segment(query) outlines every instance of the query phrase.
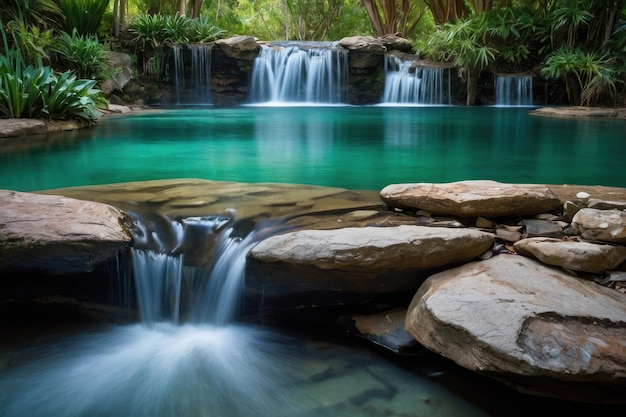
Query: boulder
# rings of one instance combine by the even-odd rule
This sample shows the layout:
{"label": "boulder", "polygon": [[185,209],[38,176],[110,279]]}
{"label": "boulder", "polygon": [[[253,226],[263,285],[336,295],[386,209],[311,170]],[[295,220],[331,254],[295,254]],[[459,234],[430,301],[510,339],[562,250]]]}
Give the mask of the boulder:
{"label": "boulder", "polygon": [[572,226],[578,235],[587,240],[622,244],[626,244],[626,212],[619,210],[601,210],[589,208],[585,208],[578,211],[574,216],[572,220]]}
{"label": "boulder", "polygon": [[339,291],[362,293],[385,293],[417,288],[421,281],[419,273],[469,261],[487,251],[494,243],[494,236],[489,233],[468,229],[400,225],[396,227],[351,227],[329,230],[301,230],[267,238],[252,248],[248,255],[248,270],[266,285],[282,287],[285,292],[300,292],[304,290]]}
{"label": "boulder", "polygon": [[100,89],[107,97],[115,91],[122,91],[125,86],[132,78],[133,70],[131,57],[126,53],[111,51],[106,51],[107,59],[108,57],[107,66],[112,74],[109,78],[99,83]]}
{"label": "boulder", "polygon": [[223,39],[220,39],[215,42],[216,46],[227,56],[234,59],[243,60],[254,60],[258,54],[259,46],[255,38],[250,36],[241,35]]}
{"label": "boulder", "polygon": [[614,269],[626,260],[626,247],[604,244],[547,238],[527,238],[514,243],[515,250],[520,254],[533,257],[546,264],[557,266],[570,270],[597,274],[601,274]]}
{"label": "boulder", "polygon": [[342,47],[351,51],[355,51],[364,52],[372,54],[384,55],[387,51],[381,40],[377,38],[369,36],[354,36],[350,37],[345,37],[340,40],[339,43]]}
{"label": "boulder", "polygon": [[113,256],[130,245],[131,238],[124,224],[129,224],[129,218],[125,213],[109,205],[57,196],[0,190],[0,205],[3,209],[0,213],[0,271],[9,272],[17,272],[29,271],[54,275],[69,274],[92,271],[95,265]]}
{"label": "boulder", "polygon": [[440,184],[429,183],[397,184],[387,185],[380,193],[381,198],[389,207],[404,209],[425,210],[437,215],[450,215],[465,218],[481,216],[487,218],[510,216],[534,215],[555,210],[561,207],[560,199],[547,187],[543,185],[525,184],[508,184],[487,180],[474,180]]}
{"label": "boulder", "polygon": [[379,38],[381,42],[387,51],[391,51],[395,50],[403,52],[410,52],[413,48],[412,42],[405,38],[392,34],[388,34]]}
{"label": "boulder", "polygon": [[426,280],[414,297],[408,309],[405,326],[410,334],[425,347],[450,359],[469,370],[499,379],[521,392],[582,402],[613,403],[626,403],[623,393],[626,385],[626,295],[585,280],[576,278],[522,256],[502,254],[481,262],[474,262],[433,275]]}

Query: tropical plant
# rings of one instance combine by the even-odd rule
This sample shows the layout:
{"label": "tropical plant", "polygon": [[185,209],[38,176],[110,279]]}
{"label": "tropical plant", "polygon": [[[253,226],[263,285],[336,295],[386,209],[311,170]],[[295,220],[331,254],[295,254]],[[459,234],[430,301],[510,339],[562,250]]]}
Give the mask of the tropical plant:
{"label": "tropical plant", "polygon": [[48,52],[53,46],[55,42],[54,34],[52,29],[42,30],[37,26],[33,25],[27,25],[23,20],[12,20],[6,25],[12,36],[15,46],[22,52],[24,60],[28,64],[35,64],[41,61],[50,59]]}
{"label": "tropical plant", "polygon": [[78,77],[100,80],[106,78],[107,64],[107,58],[105,48],[99,41],[96,35],[83,35],[79,34],[78,30],[74,29],[71,35],[66,32],[62,32],[58,40],[56,50],[59,54],[61,59],[68,69],[75,69]]}
{"label": "tropical plant", "polygon": [[107,10],[110,0],[58,0],[62,12],[65,17],[65,23],[64,28],[65,32],[72,33],[75,29],[81,35],[97,35],[103,16]]}
{"label": "tropical plant", "polygon": [[453,61],[458,69],[460,74],[465,77],[467,86],[467,96],[466,101],[467,105],[474,105],[476,96],[478,80],[482,71],[489,67],[496,59],[497,50],[486,43],[487,35],[487,19],[481,15],[473,18],[459,20],[455,23],[446,23],[440,26],[434,34],[423,44],[418,42],[417,47],[424,55],[436,60]]}
{"label": "tropical plant", "polygon": [[560,79],[564,81],[569,103],[579,105],[596,105],[602,101],[613,101],[617,91],[617,84],[621,82],[618,77],[618,72],[614,66],[615,62],[605,55],[600,55],[595,52],[587,52],[579,48],[572,49],[564,45],[550,55],[541,71],[542,76],[551,79]]}
{"label": "tropical plant", "polygon": [[181,44],[189,41],[189,34],[192,28],[192,19],[180,14],[172,15],[165,16],[164,25],[162,28],[163,34],[166,41],[171,44]]}
{"label": "tropical plant", "polygon": [[22,22],[27,26],[34,25],[45,27],[54,26],[62,20],[62,13],[56,1],[57,0],[2,0],[0,7],[0,15],[8,17],[7,21],[14,20]]}
{"label": "tropical plant", "polygon": [[77,79],[75,75],[68,71],[57,76],[52,77],[46,88],[42,90],[41,98],[42,102],[41,114],[52,119],[61,119],[78,118],[83,119],[92,123],[97,121],[101,115],[99,107],[106,107],[107,103],[100,90],[94,88],[96,80]]}
{"label": "tropical plant", "polygon": [[7,118],[19,118],[24,117],[33,118],[45,116],[52,118],[69,118],[73,117],[82,118],[91,122],[97,121],[100,115],[98,108],[108,103],[100,91],[93,88],[96,80],[77,80],[74,74],[69,71],[59,75],[54,72],[50,66],[43,66],[40,58],[36,64],[27,65],[21,50],[14,45],[10,47],[2,21],[0,18],[0,32],[5,53],[0,56],[0,117]]}
{"label": "tropical plant", "polygon": [[167,39],[165,33],[166,17],[159,14],[154,15],[146,14],[141,14],[131,21],[129,28],[130,33],[134,34],[137,55],[143,57],[143,69],[148,78],[159,81],[166,76],[165,71],[165,65],[167,57],[165,49]]}
{"label": "tropical plant", "polygon": [[210,21],[207,15],[202,15],[198,18],[193,20],[189,36],[191,42],[196,42],[201,43],[215,40],[221,37],[226,34],[226,31],[221,29],[214,25]]}
{"label": "tropical plant", "polygon": [[31,65],[23,68],[21,61],[13,56],[13,60],[7,56],[0,56],[0,113],[3,117],[16,118],[27,117],[31,118],[37,116],[41,108],[41,92],[47,85],[50,81],[50,76],[51,72],[50,67],[40,67],[36,68]]}

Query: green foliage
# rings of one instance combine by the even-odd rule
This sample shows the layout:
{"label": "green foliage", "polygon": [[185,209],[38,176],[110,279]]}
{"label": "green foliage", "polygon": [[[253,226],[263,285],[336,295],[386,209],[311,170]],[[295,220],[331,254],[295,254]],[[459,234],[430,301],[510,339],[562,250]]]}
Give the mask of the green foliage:
{"label": "green foliage", "polygon": [[198,19],[194,19],[191,25],[189,36],[189,41],[201,43],[212,41],[218,39],[226,34],[226,31],[221,29],[216,26],[212,24],[207,15],[201,15]]}
{"label": "green foliage", "polygon": [[24,68],[21,66],[20,59],[12,59],[7,56],[0,56],[0,116],[12,118],[35,118],[45,116],[55,119],[81,118],[93,122],[97,121],[100,115],[98,107],[106,103],[99,90],[92,89],[95,84],[95,80],[77,80],[75,75],[68,71],[57,76],[49,66],[41,67],[28,66]]}
{"label": "green foliage", "polygon": [[192,19],[182,15],[177,14],[172,16],[165,16],[164,22],[164,26],[162,29],[165,40],[172,44],[181,44],[189,41],[189,34],[192,28]]}
{"label": "green foliage", "polygon": [[97,121],[100,115],[97,107],[106,105],[106,100],[99,90],[93,89],[96,80],[79,80],[69,71],[58,76],[49,66],[43,66],[40,62],[35,65],[27,65],[21,50],[14,46],[9,47],[6,33],[0,18],[0,33],[2,37],[5,54],[0,56],[0,118],[19,118],[23,117],[34,118],[45,116],[57,119],[77,117],[93,122]]}
{"label": "green foliage", "polygon": [[97,121],[101,114],[98,107],[106,105],[106,101],[99,90],[94,88],[96,81],[92,80],[79,79],[70,72],[66,72],[51,78],[47,88],[42,90],[42,99],[43,105],[41,111],[42,115],[46,115],[50,118],[59,119],[79,118],[92,122]]}
{"label": "green foliage", "polygon": [[146,14],[140,14],[130,23],[129,30],[130,32],[135,35],[134,41],[144,47],[149,46],[155,49],[159,48],[165,42],[166,38],[164,29],[166,25],[166,16],[158,14],[154,15]]}
{"label": "green foliage", "polygon": [[65,18],[65,24],[64,26],[65,32],[72,33],[75,29],[81,35],[97,35],[103,16],[107,10],[110,0],[57,0]]}
{"label": "green foliage", "polygon": [[23,68],[19,59],[12,59],[5,56],[0,56],[0,114],[4,117],[18,118],[27,117],[31,118],[37,116],[41,107],[41,91],[45,88],[50,81],[50,77],[51,71],[49,67],[42,67],[36,68],[31,65]]}
{"label": "green foliage", "polygon": [[15,20],[24,23],[26,26],[31,25],[35,25],[44,27],[53,26],[62,20],[62,14],[56,0],[2,0],[0,7],[0,16],[6,16],[9,20]]}
{"label": "green foliage", "polygon": [[56,51],[60,54],[60,58],[65,64],[67,68],[75,69],[79,78],[101,79],[105,79],[107,57],[104,47],[99,41],[96,35],[83,35],[79,34],[78,30],[74,29],[71,35],[63,31],[58,40]]}
{"label": "green foliage", "polygon": [[31,25],[27,26],[25,22],[20,20],[13,20],[8,23],[7,27],[11,34],[15,45],[22,53],[26,63],[35,64],[44,60],[50,60],[48,53],[49,49],[54,45],[55,39],[52,29],[42,30],[37,26]]}
{"label": "green foliage", "polygon": [[143,67],[149,78],[159,81],[167,78],[166,63],[171,49],[177,45],[189,42],[207,42],[223,36],[226,32],[211,24],[208,16],[201,16],[197,19],[192,19],[181,15],[141,14],[136,17],[129,26],[129,30],[134,36],[137,48],[137,54],[143,56]]}
{"label": "green foliage", "polygon": [[595,52],[587,52],[579,48],[572,49],[564,45],[552,53],[547,60],[545,66],[541,71],[542,76],[551,79],[560,79],[564,80],[570,104],[585,105],[596,105],[603,100],[608,101],[614,100],[617,90],[617,84],[621,82],[618,77],[619,73],[615,67],[615,62],[605,55],[601,55]]}

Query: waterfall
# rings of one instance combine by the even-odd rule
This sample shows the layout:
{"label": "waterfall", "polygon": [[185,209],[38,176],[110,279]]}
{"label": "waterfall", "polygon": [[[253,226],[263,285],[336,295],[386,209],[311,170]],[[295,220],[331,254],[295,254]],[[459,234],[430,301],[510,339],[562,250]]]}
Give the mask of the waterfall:
{"label": "waterfall", "polygon": [[[209,323],[213,325],[223,326],[234,321],[241,309],[244,289],[244,276],[247,252],[263,237],[281,230],[271,223],[255,226],[250,230],[241,230],[249,227],[250,219],[231,223],[229,218],[218,216],[208,217],[189,217],[178,220],[148,218],[150,228],[158,227],[159,233],[146,233],[146,227],[139,227],[139,232],[135,239],[135,246],[132,250],[132,265],[139,310],[142,322],[150,326],[159,322],[168,321],[178,325],[182,313],[195,323]],[[185,255],[185,242],[193,231],[201,240],[206,240],[210,237],[216,240],[212,263],[206,269],[184,265]],[[169,230],[162,224],[170,220]],[[188,310],[182,311],[183,306]]]}
{"label": "waterfall", "polygon": [[[172,45],[173,65],[173,79],[177,100],[177,104],[211,104],[211,64],[212,46],[208,44],[190,44],[186,45]],[[190,57],[189,71],[186,71],[185,56]]]}
{"label": "waterfall", "polygon": [[174,72],[173,76],[177,101],[177,103],[180,103],[181,95],[184,90],[184,66],[183,49],[181,45],[172,45],[173,62]]}
{"label": "waterfall", "polygon": [[191,64],[191,87],[195,93],[194,102],[199,103],[211,103],[211,66],[212,46],[207,44],[190,44],[186,46],[191,52],[192,63]]}
{"label": "waterfall", "polygon": [[315,43],[311,45],[287,43],[283,46],[269,46],[263,45],[260,52],[253,65],[250,87],[249,99],[251,103],[278,102],[326,103],[342,103],[347,81],[347,51],[333,44],[325,44]]}
{"label": "waterfall", "polygon": [[[385,85],[382,99],[382,103],[416,104],[435,105],[450,104],[451,100],[450,96],[451,89],[449,85],[444,89],[444,69],[437,67],[413,67],[413,61],[401,59],[395,56],[386,55],[385,60]],[[448,97],[445,96],[445,89],[448,93]],[[451,81],[448,76],[448,83]]]}
{"label": "waterfall", "polygon": [[532,76],[528,75],[496,75],[495,82],[495,97],[496,105],[501,106],[528,106],[532,105],[532,91],[533,87]]}

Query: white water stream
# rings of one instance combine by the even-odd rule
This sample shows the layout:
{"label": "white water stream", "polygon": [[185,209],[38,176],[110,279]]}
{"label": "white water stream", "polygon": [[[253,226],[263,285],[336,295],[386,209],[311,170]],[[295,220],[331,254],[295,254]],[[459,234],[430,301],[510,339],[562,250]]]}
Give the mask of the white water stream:
{"label": "white water stream", "polygon": [[303,103],[323,103],[330,104],[343,102],[343,97],[347,82],[347,50],[340,48],[333,44],[313,44],[305,46],[288,43],[286,45],[262,46],[260,53],[254,62],[251,77],[249,99],[250,103],[294,102]]}

